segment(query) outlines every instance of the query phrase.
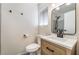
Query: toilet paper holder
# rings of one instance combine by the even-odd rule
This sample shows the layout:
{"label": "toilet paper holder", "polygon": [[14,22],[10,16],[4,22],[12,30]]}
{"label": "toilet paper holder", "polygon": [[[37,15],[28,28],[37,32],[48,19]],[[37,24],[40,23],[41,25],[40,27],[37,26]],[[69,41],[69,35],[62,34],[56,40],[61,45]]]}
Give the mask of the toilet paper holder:
{"label": "toilet paper holder", "polygon": [[23,34],[23,37],[26,38],[31,37],[33,35]]}
{"label": "toilet paper holder", "polygon": [[23,34],[24,39],[25,38],[28,38],[28,35],[27,34]]}

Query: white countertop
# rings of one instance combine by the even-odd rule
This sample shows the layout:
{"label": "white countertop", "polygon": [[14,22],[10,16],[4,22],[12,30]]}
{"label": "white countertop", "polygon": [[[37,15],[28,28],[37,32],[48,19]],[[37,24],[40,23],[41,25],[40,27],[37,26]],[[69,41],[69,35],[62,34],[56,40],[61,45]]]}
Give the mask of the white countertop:
{"label": "white countertop", "polygon": [[60,38],[55,35],[50,35],[46,36],[44,35],[40,35],[38,36],[44,40],[48,41],[52,43],[54,43],[58,45],[62,46],[69,49],[72,49],[77,42],[77,38],[74,36],[64,36],[64,38]]}

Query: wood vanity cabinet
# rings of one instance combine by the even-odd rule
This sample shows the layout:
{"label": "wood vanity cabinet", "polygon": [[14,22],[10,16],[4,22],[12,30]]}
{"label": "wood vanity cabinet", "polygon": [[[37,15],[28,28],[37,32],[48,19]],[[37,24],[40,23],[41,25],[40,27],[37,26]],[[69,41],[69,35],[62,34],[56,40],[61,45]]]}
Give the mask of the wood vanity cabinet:
{"label": "wood vanity cabinet", "polygon": [[41,42],[41,54],[44,55],[68,55],[75,54],[75,47],[71,50],[66,48],[53,43],[47,41],[42,39]]}

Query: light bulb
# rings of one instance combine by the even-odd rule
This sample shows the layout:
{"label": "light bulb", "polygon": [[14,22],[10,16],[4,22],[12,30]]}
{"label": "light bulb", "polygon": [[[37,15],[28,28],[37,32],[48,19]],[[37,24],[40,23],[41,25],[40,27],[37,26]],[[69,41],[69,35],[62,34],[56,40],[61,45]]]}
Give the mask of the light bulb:
{"label": "light bulb", "polygon": [[52,7],[55,7],[55,4],[53,2]]}
{"label": "light bulb", "polygon": [[66,3],[66,5],[70,5],[72,3]]}

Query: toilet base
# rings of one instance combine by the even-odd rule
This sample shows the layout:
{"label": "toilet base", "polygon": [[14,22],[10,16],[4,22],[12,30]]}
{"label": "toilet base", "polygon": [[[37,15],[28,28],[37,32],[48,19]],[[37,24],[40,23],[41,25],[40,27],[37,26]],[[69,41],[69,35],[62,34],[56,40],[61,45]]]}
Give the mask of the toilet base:
{"label": "toilet base", "polygon": [[35,52],[31,52],[30,55],[37,55],[37,53]]}

